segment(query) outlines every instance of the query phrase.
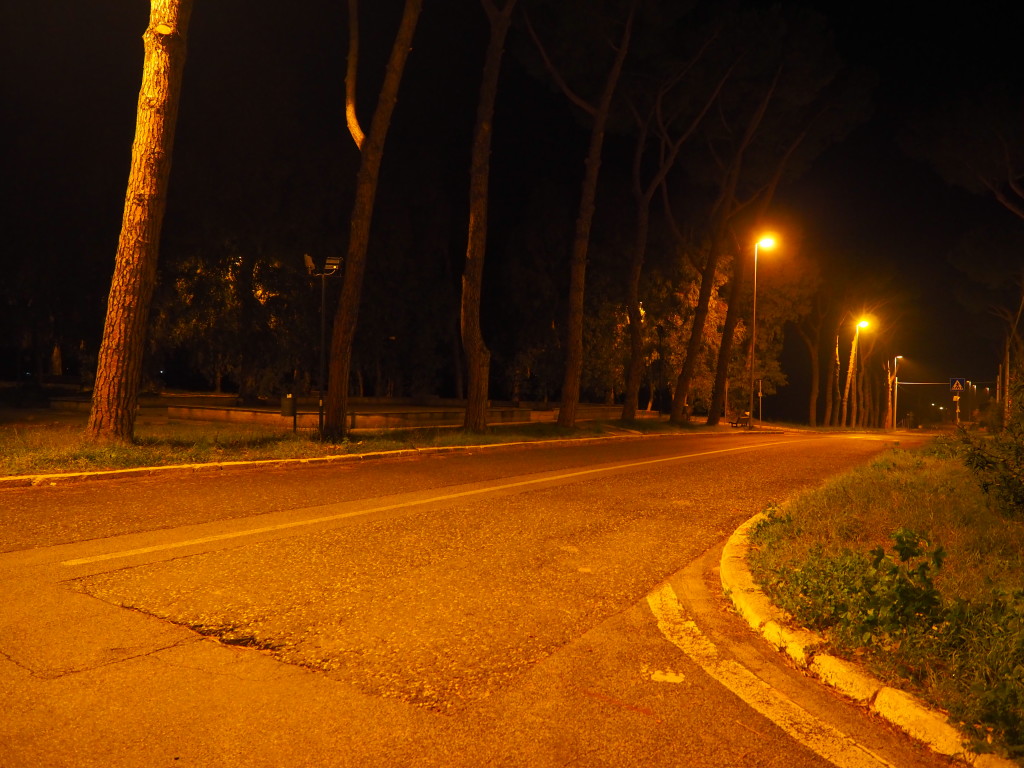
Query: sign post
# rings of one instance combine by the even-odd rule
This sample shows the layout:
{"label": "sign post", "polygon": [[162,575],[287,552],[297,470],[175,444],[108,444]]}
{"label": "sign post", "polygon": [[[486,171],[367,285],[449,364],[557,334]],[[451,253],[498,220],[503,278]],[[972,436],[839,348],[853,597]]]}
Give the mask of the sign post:
{"label": "sign post", "polygon": [[950,378],[950,390],[953,394],[953,398],[955,409],[954,423],[958,426],[959,424],[960,406],[959,402],[961,394],[965,391],[966,378]]}

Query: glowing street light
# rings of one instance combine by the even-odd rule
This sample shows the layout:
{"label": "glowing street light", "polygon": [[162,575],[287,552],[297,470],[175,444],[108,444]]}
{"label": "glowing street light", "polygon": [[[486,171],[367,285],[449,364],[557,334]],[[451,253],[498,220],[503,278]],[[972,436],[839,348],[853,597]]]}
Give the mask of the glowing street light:
{"label": "glowing street light", "polygon": [[756,337],[756,308],[757,286],[757,269],[759,249],[772,250],[776,245],[776,239],[770,235],[764,235],[754,244],[753,298],[751,328],[749,399],[748,412],[748,429],[753,429],[754,378],[754,372]]}

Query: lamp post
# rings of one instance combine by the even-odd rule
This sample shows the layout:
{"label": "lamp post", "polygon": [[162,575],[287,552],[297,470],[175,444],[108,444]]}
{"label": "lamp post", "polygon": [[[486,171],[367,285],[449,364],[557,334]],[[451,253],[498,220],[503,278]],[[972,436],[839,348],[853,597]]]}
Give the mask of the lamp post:
{"label": "lamp post", "polygon": [[326,277],[332,275],[338,271],[341,263],[341,256],[328,256],[323,270],[318,272],[312,257],[308,254],[303,254],[307,270],[310,275],[321,279],[320,341],[318,392],[318,437],[323,440],[324,420],[324,392],[326,357],[326,318],[325,314],[326,292]]}
{"label": "lamp post", "polygon": [[754,374],[756,335],[756,308],[757,286],[757,271],[759,248],[771,249],[775,247],[777,241],[771,236],[764,236],[754,244],[753,294],[751,328],[750,366],[749,381],[748,429],[753,429]]}
{"label": "lamp post", "polygon": [[893,396],[892,400],[893,404],[892,423],[892,428],[895,429],[898,427],[898,410],[897,406],[898,402],[898,361],[904,357],[900,355],[894,356],[893,373]]}

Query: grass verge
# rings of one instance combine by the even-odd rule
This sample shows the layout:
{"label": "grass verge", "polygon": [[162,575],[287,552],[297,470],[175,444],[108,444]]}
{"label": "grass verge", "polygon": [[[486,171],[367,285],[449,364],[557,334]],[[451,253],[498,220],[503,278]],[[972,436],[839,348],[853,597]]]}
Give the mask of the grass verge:
{"label": "grass verge", "polygon": [[768,512],[768,518],[751,531],[750,569],[767,594],[801,624],[821,632],[835,654],[859,661],[883,681],[911,690],[949,715],[976,752],[995,751],[1024,764],[1024,521],[1002,514],[964,463],[962,451],[952,443],[940,443],[912,452],[899,450]]}

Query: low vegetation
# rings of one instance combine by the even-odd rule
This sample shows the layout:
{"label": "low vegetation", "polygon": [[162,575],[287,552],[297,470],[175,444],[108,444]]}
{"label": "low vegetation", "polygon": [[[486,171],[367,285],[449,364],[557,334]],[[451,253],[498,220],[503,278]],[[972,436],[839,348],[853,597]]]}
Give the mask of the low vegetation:
{"label": "low vegetation", "polygon": [[624,431],[681,431],[662,422],[638,422],[625,427],[615,422],[581,424],[573,429],[564,429],[550,423],[502,426],[496,425],[485,434],[470,434],[456,428],[431,428],[354,433],[346,440],[335,443],[318,441],[315,430],[291,432],[248,425],[176,422],[138,424],[135,443],[127,446],[95,444],[83,438],[81,424],[49,421],[36,424],[24,423],[0,424],[0,475],[23,475],[214,462],[306,458],[445,446],[474,445],[620,434]]}
{"label": "low vegetation", "polygon": [[951,716],[975,751],[997,751],[1024,763],[1024,515],[1013,494],[1014,464],[999,460],[1013,442],[1011,434],[995,440],[966,435],[913,452],[899,450],[780,507],[773,506],[752,533],[751,568],[767,593],[799,623],[822,632],[834,653],[860,661],[882,679],[912,690]]}

